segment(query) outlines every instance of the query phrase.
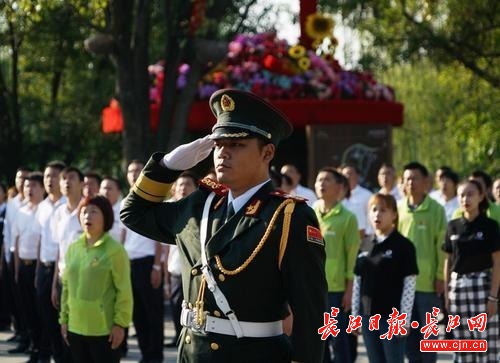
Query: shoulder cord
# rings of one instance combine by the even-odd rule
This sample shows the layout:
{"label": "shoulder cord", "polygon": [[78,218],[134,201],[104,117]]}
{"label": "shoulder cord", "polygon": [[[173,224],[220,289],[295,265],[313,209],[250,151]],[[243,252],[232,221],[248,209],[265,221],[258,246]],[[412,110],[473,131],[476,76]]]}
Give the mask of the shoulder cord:
{"label": "shoulder cord", "polygon": [[244,262],[242,265],[232,270],[228,270],[223,267],[220,257],[216,254],[215,258],[217,266],[222,273],[228,275],[236,275],[246,269],[263,247],[271,232],[282,209],[286,207],[285,212],[283,229],[280,244],[279,267],[281,267],[281,261],[283,257],[287,242],[292,213],[295,205],[295,202],[291,199],[285,199],[278,207],[274,213],[268,226],[262,238],[249,257]]}

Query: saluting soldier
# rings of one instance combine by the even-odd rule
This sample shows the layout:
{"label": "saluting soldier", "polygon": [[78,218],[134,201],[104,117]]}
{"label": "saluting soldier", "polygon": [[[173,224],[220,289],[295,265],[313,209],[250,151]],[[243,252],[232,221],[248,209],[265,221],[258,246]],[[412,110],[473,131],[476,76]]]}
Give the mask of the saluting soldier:
{"label": "saluting soldier", "polygon": [[[184,327],[180,340],[178,362],[321,362],[324,346],[317,331],[324,324],[323,315],[327,310],[324,244],[314,212],[304,201],[275,190],[269,176],[269,167],[279,141],[291,134],[292,128],[285,116],[264,100],[250,93],[225,88],[214,93],[209,102],[217,121],[212,130],[212,134],[177,148],[168,154],[154,153],[125,201],[121,214],[122,221],[131,229],[152,239],[162,241],[177,241],[183,266],[184,301],[181,322]],[[210,154],[214,147],[213,159],[218,182],[208,179],[201,180],[198,190],[180,201],[163,203],[170,185],[183,170],[191,168]],[[288,313],[288,305],[293,315],[293,329],[291,338],[283,334],[282,321]]]}

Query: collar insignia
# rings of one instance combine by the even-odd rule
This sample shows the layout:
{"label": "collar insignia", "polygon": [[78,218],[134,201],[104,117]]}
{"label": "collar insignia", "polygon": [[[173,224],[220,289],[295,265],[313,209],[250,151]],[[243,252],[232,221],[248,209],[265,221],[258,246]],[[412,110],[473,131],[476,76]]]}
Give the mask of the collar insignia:
{"label": "collar insignia", "polygon": [[225,94],[221,97],[221,98],[220,102],[222,110],[225,112],[233,111],[235,108],[235,103],[233,99],[229,96]]}
{"label": "collar insignia", "polygon": [[246,216],[254,217],[256,215],[260,208],[262,204],[262,201],[257,199],[255,200],[253,200],[247,207],[245,213]]}

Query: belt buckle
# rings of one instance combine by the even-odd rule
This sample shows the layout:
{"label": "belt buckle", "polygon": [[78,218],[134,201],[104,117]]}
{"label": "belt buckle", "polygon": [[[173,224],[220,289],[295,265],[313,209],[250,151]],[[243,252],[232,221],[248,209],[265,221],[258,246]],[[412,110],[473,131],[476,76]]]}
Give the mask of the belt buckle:
{"label": "belt buckle", "polygon": [[203,315],[200,318],[199,314],[196,309],[188,309],[187,319],[186,324],[187,327],[196,332],[202,335],[207,335],[206,328],[206,320],[207,312],[202,312]]}

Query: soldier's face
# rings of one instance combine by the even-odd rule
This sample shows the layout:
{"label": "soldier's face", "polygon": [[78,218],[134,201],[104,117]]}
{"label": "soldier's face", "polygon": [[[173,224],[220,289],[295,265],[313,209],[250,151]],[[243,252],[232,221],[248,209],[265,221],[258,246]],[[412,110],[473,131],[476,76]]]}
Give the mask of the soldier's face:
{"label": "soldier's face", "polygon": [[275,147],[273,144],[261,145],[256,138],[251,139],[221,139],[215,141],[214,156],[214,165],[218,181],[229,186],[235,196],[244,192],[250,188],[262,182],[269,177],[268,170],[269,163],[274,156]]}

